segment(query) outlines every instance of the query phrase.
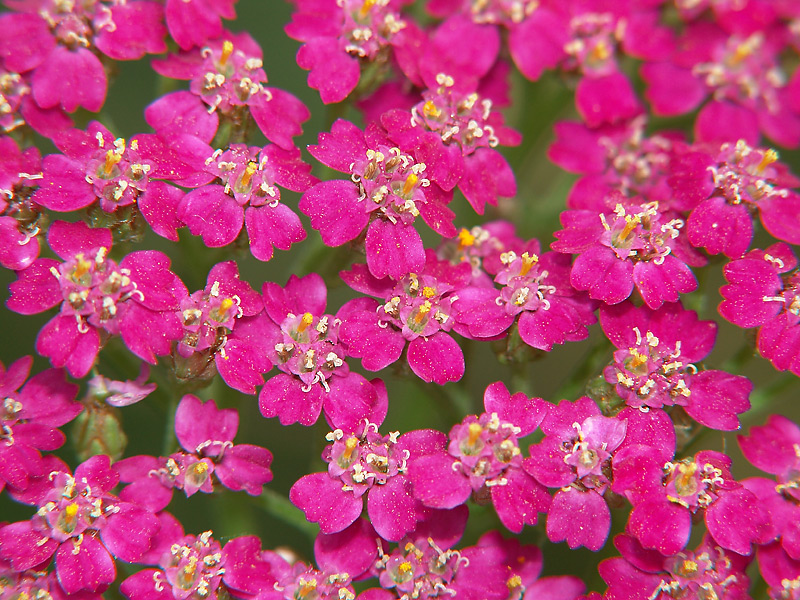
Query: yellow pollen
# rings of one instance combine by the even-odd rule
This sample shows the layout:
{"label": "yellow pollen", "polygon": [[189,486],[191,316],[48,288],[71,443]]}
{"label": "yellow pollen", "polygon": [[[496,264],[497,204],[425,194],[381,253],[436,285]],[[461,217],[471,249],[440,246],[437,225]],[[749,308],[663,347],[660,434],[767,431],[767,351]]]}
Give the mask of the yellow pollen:
{"label": "yellow pollen", "polygon": [[196,567],[198,560],[194,555],[189,558],[189,562],[183,569],[185,574],[190,576],[196,571]]}
{"label": "yellow pollen", "polygon": [[411,172],[406,179],[402,189],[402,194],[407,195],[413,190],[419,179],[417,175]]}
{"label": "yellow pollen", "polygon": [[522,263],[520,272],[520,276],[525,276],[530,270],[538,261],[538,257],[536,254],[530,255],[527,251],[521,255]]}
{"label": "yellow pollen", "polygon": [[507,580],[507,586],[510,591],[512,591],[522,586],[522,581],[520,575],[514,575]]}
{"label": "yellow pollen", "polygon": [[680,464],[678,466],[680,473],[676,481],[676,488],[682,496],[682,490],[692,489],[695,487],[691,485],[692,479],[698,468],[697,463],[693,462],[688,465]]}
{"label": "yellow pollen", "polygon": [[761,160],[757,166],[757,170],[760,174],[768,166],[778,160],[778,156],[777,152],[772,149],[768,149],[764,154]]}
{"label": "yellow pollen", "polygon": [[307,312],[303,314],[303,315],[299,324],[297,328],[298,333],[302,333],[306,328],[312,324],[313,320],[313,315]]}
{"label": "yellow pollen", "polygon": [[252,161],[248,163],[248,164],[242,176],[241,181],[241,185],[244,187],[249,185],[252,177],[256,172],[258,170],[258,166],[256,162]]}
{"label": "yellow pollen", "polygon": [[698,570],[699,567],[697,562],[687,559],[682,562],[681,569],[682,574],[687,575],[691,575],[695,574]]}
{"label": "yellow pollen", "polygon": [[366,17],[369,12],[376,3],[376,0],[365,0],[362,5],[359,11],[359,16],[362,18]]}
{"label": "yellow pollen", "polygon": [[648,358],[643,354],[634,348],[629,348],[629,351],[634,360],[630,364],[630,368],[636,368],[647,362]]}
{"label": "yellow pollen", "polygon": [[458,232],[458,238],[459,248],[463,249],[466,247],[473,246],[475,242],[475,236],[470,233],[467,229],[463,228]]}
{"label": "yellow pollen", "polygon": [[65,510],[65,516],[67,521],[73,521],[76,516],[78,512],[79,508],[76,503],[70,503]]}
{"label": "yellow pollen", "polygon": [[399,573],[406,574],[412,571],[412,566],[409,561],[405,561],[398,566]]}
{"label": "yellow pollen", "polygon": [[626,224],[621,233],[619,235],[617,240],[621,242],[624,241],[641,221],[641,219],[638,215],[632,216],[630,215],[626,215],[625,220],[626,220]]}
{"label": "yellow pollen", "polygon": [[105,157],[104,170],[105,175],[111,175],[113,169],[116,164],[119,163],[122,158],[122,152],[115,152],[115,150],[108,150]]}
{"label": "yellow pollen", "polygon": [[219,317],[224,317],[228,310],[233,306],[234,302],[231,298],[224,298],[220,304],[218,311]]}
{"label": "yellow pollen", "polygon": [[417,313],[414,317],[414,321],[418,324],[422,322],[422,321],[432,309],[432,305],[430,301],[426,300],[419,308]]}
{"label": "yellow pollen", "polygon": [[91,266],[91,262],[84,259],[83,254],[76,255],[77,261],[74,271],[72,276],[73,280],[77,280],[83,277],[89,270]]}
{"label": "yellow pollen", "polygon": [[208,471],[208,464],[202,461],[194,464],[193,467],[194,472],[198,474],[202,474]]}
{"label": "yellow pollen", "polygon": [[591,58],[597,61],[604,61],[608,59],[611,54],[611,50],[608,45],[605,41],[601,40],[594,47],[591,52]]}
{"label": "yellow pollen", "polygon": [[232,42],[228,40],[223,41],[222,53],[219,62],[220,66],[225,66],[233,51],[234,47]]}
{"label": "yellow pollen", "polygon": [[737,65],[752,54],[756,46],[752,43],[751,38],[749,38],[737,46],[732,57],[730,59],[730,64],[734,66]]}
{"label": "yellow pollen", "polygon": [[436,106],[433,101],[430,100],[425,102],[423,106],[423,112],[425,116],[430,117],[438,118],[440,116],[441,112]]}
{"label": "yellow pollen", "polygon": [[353,452],[358,445],[358,438],[350,436],[345,443],[345,450],[343,456],[345,460],[349,460]]}
{"label": "yellow pollen", "polygon": [[423,287],[422,294],[427,298],[431,298],[435,296],[436,292],[434,288],[428,286],[424,286],[426,287]]}
{"label": "yellow pollen", "polygon": [[469,430],[468,445],[472,446],[476,443],[481,434],[483,430],[480,424],[476,423],[471,423],[469,426]]}

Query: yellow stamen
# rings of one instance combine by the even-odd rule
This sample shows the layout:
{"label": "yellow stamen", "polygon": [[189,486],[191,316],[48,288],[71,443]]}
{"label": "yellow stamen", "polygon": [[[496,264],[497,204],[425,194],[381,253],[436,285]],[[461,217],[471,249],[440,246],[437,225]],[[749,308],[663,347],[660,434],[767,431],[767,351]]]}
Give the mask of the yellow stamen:
{"label": "yellow stamen", "polygon": [[778,160],[778,156],[777,152],[772,149],[767,149],[764,153],[763,157],[757,166],[757,170],[760,174],[768,166]]}
{"label": "yellow stamen", "polygon": [[65,518],[68,523],[74,520],[79,510],[78,504],[74,503],[70,503],[65,510]]}
{"label": "yellow stamen", "polygon": [[105,157],[104,170],[105,175],[111,175],[113,169],[116,164],[119,163],[122,158],[122,153],[115,152],[114,150],[108,150]]}
{"label": "yellow stamen", "polygon": [[428,286],[424,286],[422,292],[423,296],[427,298],[431,298],[435,296],[437,294],[436,293],[435,289]]}
{"label": "yellow stamen", "polygon": [[463,228],[458,232],[458,240],[459,248],[463,249],[463,248],[475,245],[474,244],[476,239],[467,229]]}
{"label": "yellow stamen", "polygon": [[207,463],[200,461],[202,462],[195,463],[195,465],[193,465],[192,469],[196,474],[200,474],[201,475],[207,472],[209,467],[208,467]]}
{"label": "yellow stamen", "polygon": [[248,163],[248,164],[242,176],[241,181],[241,186],[245,187],[249,185],[252,177],[256,172],[258,170],[258,166],[256,162],[252,161]]}
{"label": "yellow stamen", "polygon": [[220,318],[223,318],[229,309],[233,306],[234,302],[231,298],[224,298],[220,304],[218,311]]}
{"label": "yellow stamen", "polygon": [[679,464],[678,467],[680,474],[676,479],[676,490],[682,495],[691,495],[695,489],[695,485],[693,485],[693,478],[698,468],[697,463],[693,462],[688,465],[683,464]]}
{"label": "yellow stamen", "polygon": [[359,11],[359,16],[362,18],[366,17],[369,12],[376,3],[377,0],[365,0],[362,5]]}
{"label": "yellow stamen", "polygon": [[219,66],[225,66],[233,51],[234,47],[232,42],[228,40],[224,40],[222,48],[222,53],[219,62]]}
{"label": "yellow stamen", "polygon": [[630,215],[625,215],[626,224],[621,232],[618,237],[618,241],[621,242],[625,241],[626,239],[635,228],[641,222],[641,218],[637,215],[632,216]]}
{"label": "yellow stamen", "polygon": [[512,591],[522,586],[522,581],[520,575],[514,575],[507,580],[507,586],[510,591]]}
{"label": "yellow stamen", "polygon": [[349,460],[353,452],[358,445],[359,441],[358,438],[351,436],[346,440],[345,445],[345,450],[343,456],[345,460]]}
{"label": "yellow stamen", "polygon": [[441,112],[436,106],[433,101],[430,100],[425,102],[423,106],[423,112],[426,117],[430,117],[437,118],[440,116]]}
{"label": "yellow stamen", "polygon": [[640,352],[634,348],[629,348],[629,352],[633,358],[629,365],[630,368],[636,368],[647,362],[648,357]]}
{"label": "yellow stamen", "polygon": [[699,567],[698,563],[689,559],[685,559],[682,564],[680,568],[680,572],[685,576],[689,576],[693,575],[698,571]]}
{"label": "yellow stamen", "polygon": [[432,309],[432,304],[427,299],[420,307],[417,313],[414,317],[414,321],[418,324],[422,322],[422,321]]}
{"label": "yellow stamen", "polygon": [[608,44],[604,40],[600,40],[592,49],[590,55],[593,60],[599,62],[607,60],[611,55],[611,50]]}
{"label": "yellow stamen", "polygon": [[419,179],[417,175],[411,172],[406,179],[402,189],[402,194],[407,195],[413,190]]}
{"label": "yellow stamen", "polygon": [[474,445],[477,441],[481,434],[483,430],[480,424],[472,422],[469,426],[469,436],[467,442],[470,446]]}
{"label": "yellow stamen", "polygon": [[189,558],[189,562],[183,569],[185,574],[190,576],[196,571],[196,567],[198,560],[194,555]]}
{"label": "yellow stamen", "polygon": [[525,276],[530,270],[538,261],[538,256],[535,254],[529,255],[529,252],[524,252],[521,257],[522,259],[522,265],[520,271],[520,276]]}
{"label": "yellow stamen", "polygon": [[76,255],[76,265],[72,275],[72,279],[76,281],[80,279],[85,275],[86,275],[91,267],[92,263],[84,259],[82,252],[81,254]]}
{"label": "yellow stamen", "polygon": [[403,561],[398,567],[398,571],[402,574],[406,574],[412,571],[412,566],[410,562],[408,561]]}
{"label": "yellow stamen", "polygon": [[312,324],[313,320],[313,315],[307,312],[303,314],[303,315],[299,324],[297,328],[298,333],[302,333],[306,328]]}
{"label": "yellow stamen", "polygon": [[315,590],[317,586],[317,581],[313,577],[310,581],[306,581],[301,578],[298,582],[302,587],[297,591],[297,595],[301,598],[305,598],[309,594]]}

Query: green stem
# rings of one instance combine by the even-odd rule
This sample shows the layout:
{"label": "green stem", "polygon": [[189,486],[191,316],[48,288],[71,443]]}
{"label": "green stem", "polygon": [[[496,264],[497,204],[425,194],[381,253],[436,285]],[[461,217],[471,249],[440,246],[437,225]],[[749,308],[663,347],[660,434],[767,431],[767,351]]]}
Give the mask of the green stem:
{"label": "green stem", "polygon": [[317,525],[307,521],[302,512],[298,509],[286,498],[277,492],[269,488],[265,488],[259,497],[261,501],[259,505],[263,510],[280,521],[288,524],[296,528],[307,537],[312,540],[317,536]]}

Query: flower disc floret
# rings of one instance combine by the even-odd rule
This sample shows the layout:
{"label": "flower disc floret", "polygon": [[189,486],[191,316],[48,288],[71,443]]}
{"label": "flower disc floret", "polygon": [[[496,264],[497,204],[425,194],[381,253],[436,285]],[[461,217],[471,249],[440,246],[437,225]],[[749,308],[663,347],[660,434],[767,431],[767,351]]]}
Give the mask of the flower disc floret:
{"label": "flower disc floret", "polygon": [[392,0],[336,0],[337,5],[341,7],[343,18],[339,38],[339,44],[348,54],[369,60],[375,60],[383,49],[387,47],[394,35],[406,27],[406,22],[390,5]]}
{"label": "flower disc floret", "polygon": [[234,42],[227,38],[220,44],[208,45],[201,50],[202,66],[197,68],[197,74],[192,80],[190,86],[191,91],[202,98],[211,111],[218,110],[228,115],[236,107],[243,106],[253,101],[255,96],[264,95],[266,100],[272,100],[272,93],[261,84],[268,81],[261,58],[247,55],[241,48],[235,47]]}
{"label": "flower disc floret", "polygon": [[173,588],[174,597],[214,598],[225,573],[225,561],[220,544],[211,537],[212,531],[207,531],[198,536],[186,536],[181,542],[173,544],[162,559],[160,565],[163,569],[166,582],[160,581],[161,573],[154,575],[157,590],[165,583]]}
{"label": "flower disc floret", "polygon": [[522,459],[517,438],[521,430],[511,423],[501,421],[496,413],[482,413],[479,417],[469,416],[461,424],[454,426],[449,435],[448,453],[456,459],[452,466],[453,470],[462,473],[469,478],[472,489],[477,492],[484,486],[506,485],[507,481],[503,476],[510,467],[521,468]]}
{"label": "flower disc floret", "polygon": [[376,565],[381,586],[385,589],[394,589],[399,597],[418,598],[434,598],[442,596],[455,596],[458,592],[450,586],[461,569],[469,566],[470,561],[457,550],[448,549],[444,550],[437,545],[432,537],[415,542],[410,541],[398,547],[390,554],[386,554],[381,551],[381,556]]}

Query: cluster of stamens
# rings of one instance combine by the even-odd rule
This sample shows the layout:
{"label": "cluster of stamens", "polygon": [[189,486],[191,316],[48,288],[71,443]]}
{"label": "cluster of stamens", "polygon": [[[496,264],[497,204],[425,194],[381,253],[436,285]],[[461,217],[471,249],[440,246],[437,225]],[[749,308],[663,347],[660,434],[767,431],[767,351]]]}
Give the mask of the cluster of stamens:
{"label": "cluster of stamens", "polygon": [[442,550],[431,537],[416,543],[408,542],[390,554],[385,554],[382,547],[378,548],[380,557],[374,566],[378,569],[381,583],[384,588],[395,588],[400,600],[410,600],[420,598],[451,597],[456,595],[456,590],[448,587],[455,578],[460,568],[469,566],[469,560],[454,550]]}
{"label": "cluster of stamens", "polygon": [[[670,580],[663,579],[650,596],[648,600],[654,600],[663,594],[668,597],[677,599],[691,597],[713,599],[726,598],[725,589],[737,582],[738,578],[734,572],[732,563],[721,548],[716,547],[713,551],[704,550],[698,553],[688,552],[682,552],[667,560],[665,567],[666,572],[671,576]],[[712,556],[711,552],[716,552],[717,556]]]}
{"label": "cluster of stamens", "polygon": [[379,435],[377,424],[366,422],[360,430],[346,436],[340,428],[326,434],[326,440],[332,444],[326,448],[324,456],[329,465],[329,475],[341,478],[343,491],[352,491],[358,495],[362,494],[374,485],[384,485],[392,478],[407,471],[407,464],[410,454],[408,450],[399,451],[395,448],[400,432],[393,432],[385,436]]}
{"label": "cluster of stamens", "polygon": [[518,255],[513,251],[507,251],[500,255],[501,262],[507,267],[495,277],[495,282],[505,285],[496,301],[497,306],[504,306],[509,314],[515,315],[523,311],[549,310],[550,306],[549,297],[556,293],[556,287],[544,283],[549,274],[547,270],[538,268],[539,258],[536,254],[527,252]]}
{"label": "cluster of stamens", "polygon": [[716,490],[725,483],[721,470],[708,463],[701,464],[689,459],[685,459],[676,463],[670,462],[665,463],[667,499],[694,512],[701,508],[706,508],[717,499]]}
{"label": "cluster of stamens", "polygon": [[89,330],[88,324],[97,327],[101,327],[113,334],[118,333],[116,317],[118,312],[118,304],[134,297],[144,301],[144,295],[130,278],[130,270],[119,268],[115,262],[106,258],[107,250],[104,246],[87,253],[79,253],[73,258],[57,267],[52,267],[51,272],[59,281],[63,296],[62,313],[74,315],[80,332],[84,333]]}
{"label": "cluster of stamens", "polygon": [[465,94],[454,89],[455,82],[452,77],[444,73],[438,73],[435,80],[439,86],[436,90],[426,90],[423,94],[423,101],[411,108],[411,124],[415,126],[419,125],[440,135],[443,144],[457,143],[465,156],[482,147],[496,147],[499,142],[492,125],[488,123],[492,110],[492,102],[488,98],[481,99],[477,93]]}
{"label": "cluster of stamens", "polygon": [[266,81],[262,60],[256,57],[248,57],[242,50],[234,48],[234,44],[229,40],[224,40],[221,48],[217,50],[207,47],[202,49],[201,54],[204,60],[202,74],[193,80],[190,85],[192,91],[202,97],[209,106],[209,113],[219,110],[226,114],[232,111],[235,107],[245,105],[256,95],[263,94],[271,101],[272,94],[261,85]]}
{"label": "cluster of stamens", "polygon": [[344,21],[341,38],[344,43],[344,50],[352,55],[369,60],[375,60],[383,49],[387,47],[394,35],[406,27],[406,23],[399,14],[389,7],[389,0],[336,0],[338,6],[342,8]]}
{"label": "cluster of stamens", "polygon": [[307,312],[302,315],[296,315],[289,313],[281,325],[282,340],[274,345],[276,364],[284,371],[298,376],[304,383],[303,391],[310,391],[314,384],[319,383],[328,392],[330,388],[327,381],[337,369],[345,367],[344,358],[346,354],[338,339],[338,328],[342,321],[329,315],[318,317]]}
{"label": "cluster of stamens", "polygon": [[538,7],[540,3],[539,0],[471,0],[470,7],[472,20],[477,23],[486,24],[496,24],[508,26],[519,23],[532,14]]}
{"label": "cluster of stamens", "polygon": [[365,208],[366,212],[377,214],[395,224],[399,221],[406,225],[411,224],[420,213],[418,206],[426,202],[424,188],[430,186],[430,181],[423,176],[427,166],[423,163],[416,163],[411,156],[403,153],[399,148],[381,146],[376,150],[370,149],[366,151],[365,158],[350,164],[351,179],[359,188],[359,201],[367,201]]}
{"label": "cluster of stamens", "polygon": [[717,193],[723,196],[728,203],[735,205],[743,203],[754,205],[761,200],[788,196],[789,190],[781,186],[777,180],[779,174],[772,165],[778,160],[778,153],[771,149],[756,149],[749,147],[743,139],[734,144],[727,143],[722,145],[718,159],[719,165],[710,167]]}
{"label": "cluster of stamens", "polygon": [[449,330],[453,324],[450,314],[451,303],[458,297],[449,293],[451,289],[430,276],[418,276],[414,273],[410,273],[398,282],[393,290],[393,294],[385,304],[378,307],[379,326],[385,328],[391,325],[402,330],[405,337],[410,340],[420,336],[429,336],[441,330]]}
{"label": "cluster of stamens", "polygon": [[570,22],[571,40],[564,45],[564,50],[569,57],[566,67],[571,70],[580,70],[584,72],[594,72],[608,68],[614,56],[617,44],[623,37],[625,22],[617,19],[610,13],[585,13],[573,17]]}
{"label": "cluster of stamens", "polygon": [[163,591],[165,583],[179,590],[182,597],[196,596],[202,598],[207,597],[218,589],[222,577],[225,573],[224,558],[219,543],[212,539],[212,531],[207,531],[198,536],[187,536],[182,543],[176,543],[171,546],[169,553],[162,558],[161,565],[164,569],[166,582],[162,580],[162,572],[154,572],[153,579],[157,591]]}
{"label": "cluster of stamens", "polygon": [[636,207],[631,213],[621,204],[617,204],[614,210],[615,219],[610,224],[605,214],[599,214],[605,232],[600,239],[603,244],[609,246],[620,259],[628,259],[634,262],[643,261],[650,261],[659,266],[671,252],[671,242],[680,235],[680,230],[685,224],[683,220],[676,218],[662,223],[662,216],[658,209],[658,202],[653,202]]}
{"label": "cluster of stamens", "polygon": [[484,487],[502,486],[507,484],[507,479],[503,476],[511,465],[519,466],[521,461],[521,452],[516,438],[522,430],[511,423],[500,421],[496,413],[484,413],[477,417],[467,417],[462,424],[455,426],[450,433],[449,454],[456,459],[452,465],[453,471],[459,471],[469,478],[473,489],[477,491]]}

